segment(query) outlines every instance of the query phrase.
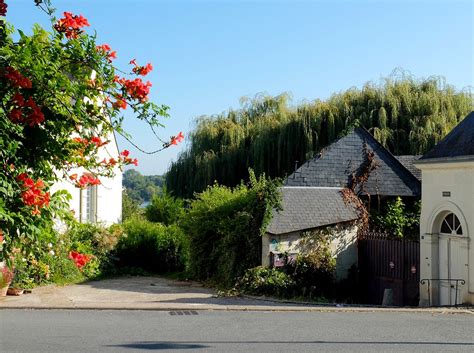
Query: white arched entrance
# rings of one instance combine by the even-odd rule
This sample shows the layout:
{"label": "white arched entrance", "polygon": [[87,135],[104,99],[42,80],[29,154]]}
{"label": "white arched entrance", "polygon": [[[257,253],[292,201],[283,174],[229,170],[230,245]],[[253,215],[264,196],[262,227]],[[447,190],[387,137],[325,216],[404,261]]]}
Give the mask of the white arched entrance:
{"label": "white arched entrance", "polygon": [[[431,233],[437,236],[438,241],[437,252],[438,263],[433,263],[434,271],[438,280],[433,282],[433,286],[437,287],[438,296],[434,299],[434,304],[443,305],[453,305],[463,303],[463,299],[468,291],[468,231],[466,222],[462,213],[455,205],[451,204],[436,210],[433,214],[431,226]],[[462,280],[466,282],[463,285],[455,280]]]}

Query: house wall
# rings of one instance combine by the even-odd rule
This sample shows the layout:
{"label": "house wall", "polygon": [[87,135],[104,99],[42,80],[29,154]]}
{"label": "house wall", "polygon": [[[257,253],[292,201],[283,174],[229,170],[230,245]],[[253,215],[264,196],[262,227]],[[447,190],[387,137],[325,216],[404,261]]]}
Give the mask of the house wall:
{"label": "house wall", "polygon": [[[111,178],[100,177],[101,184],[96,187],[94,206],[95,219],[97,223],[101,223],[105,225],[109,225],[121,222],[122,212],[122,172],[119,168],[115,168],[115,176]],[[56,184],[51,188],[52,193],[58,190],[67,190],[72,197],[69,203],[71,209],[74,213],[75,218],[81,222],[85,222],[87,218],[84,213],[85,196],[86,190],[82,190],[74,186],[69,180],[64,179]],[[113,158],[118,159],[119,153],[115,138],[112,134],[107,137],[110,143],[100,148],[98,155],[99,160]],[[82,169],[74,169],[69,174],[71,175],[76,173],[80,176],[86,171]],[[65,226],[58,223],[57,227],[61,229]],[[82,208],[81,205],[81,197],[82,199]]]}
{"label": "house wall", "polygon": [[[422,209],[420,223],[420,271],[421,279],[428,279],[439,278],[447,273],[444,269],[449,260],[452,271],[451,278],[461,276],[466,280],[466,284],[460,287],[460,293],[459,298],[462,303],[474,304],[474,248],[473,244],[474,232],[474,160],[464,162],[455,162],[416,164],[422,171]],[[449,259],[444,244],[446,236],[439,236],[440,225],[445,215],[452,211],[460,220],[463,232],[463,237],[453,236],[451,246],[455,251]],[[445,292],[435,280],[428,293],[427,283],[420,285],[420,305],[427,306],[430,300],[434,306],[447,301],[442,298]],[[445,193],[450,192],[450,197]]]}
{"label": "house wall", "polygon": [[[348,272],[351,266],[356,265],[358,261],[357,246],[357,237],[358,225],[351,223],[346,223],[330,227],[331,231],[331,239],[330,246],[332,254],[336,259],[336,279],[341,280],[347,278]],[[302,235],[302,231],[295,232],[277,235],[267,233],[262,236],[262,266],[270,267],[270,258],[272,252],[295,254],[304,253],[305,250],[301,243]]]}

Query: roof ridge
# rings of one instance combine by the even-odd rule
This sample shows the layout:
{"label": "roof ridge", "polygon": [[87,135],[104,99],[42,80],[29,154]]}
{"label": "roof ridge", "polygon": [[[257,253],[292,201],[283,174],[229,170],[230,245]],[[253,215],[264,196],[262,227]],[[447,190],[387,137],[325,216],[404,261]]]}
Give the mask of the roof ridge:
{"label": "roof ridge", "polygon": [[382,151],[389,155],[404,171],[410,175],[410,177],[419,182],[418,178],[404,165],[399,161],[397,157],[393,154],[378,141],[365,127],[360,127],[356,129],[361,129],[364,133],[368,134],[372,140],[376,142],[376,144],[380,147]]}

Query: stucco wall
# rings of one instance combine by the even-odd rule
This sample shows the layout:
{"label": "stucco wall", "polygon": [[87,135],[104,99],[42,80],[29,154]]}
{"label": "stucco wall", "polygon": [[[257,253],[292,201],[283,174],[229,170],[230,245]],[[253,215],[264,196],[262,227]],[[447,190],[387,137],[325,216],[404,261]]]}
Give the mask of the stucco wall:
{"label": "stucco wall", "polygon": [[[107,225],[115,223],[121,222],[122,208],[122,172],[119,168],[115,168],[115,176],[111,178],[100,177],[101,185],[97,185],[96,202],[96,208],[95,213],[97,222]],[[64,190],[68,191],[72,198],[69,202],[70,208],[74,213],[75,219],[80,220],[81,212],[81,193],[80,189],[75,187],[70,181],[64,179],[52,186],[51,191]],[[118,159],[119,153],[115,138],[112,133],[107,139],[111,142],[100,149],[98,155],[99,160],[113,158]],[[69,176],[75,173],[80,176],[86,171],[82,169],[70,170]],[[62,229],[63,225],[58,223],[58,228]],[[87,218],[82,214],[82,220]],[[82,196],[84,199],[84,190]]]}
{"label": "stucco wall", "polygon": [[[459,239],[463,244],[462,250],[467,248],[468,257],[466,264],[461,260],[453,257],[452,261],[462,261],[457,265],[467,267],[466,276],[466,285],[461,287],[460,299],[465,303],[474,304],[474,247],[472,242],[474,235],[474,160],[464,162],[453,162],[422,164],[417,165],[422,171],[422,209],[420,223],[420,274],[422,279],[439,278],[440,262],[447,261],[444,257],[444,252],[439,250],[439,227],[444,215],[448,212],[453,212],[460,220],[465,239]],[[426,285],[420,285],[420,305],[428,305],[428,290]],[[435,305],[439,299],[438,284],[431,287],[431,300]]]}
{"label": "stucco wall", "polygon": [[[330,245],[332,254],[336,259],[336,279],[341,280],[347,278],[348,271],[352,265],[357,265],[358,258],[357,249],[357,225],[350,223],[346,223],[331,227],[331,241]],[[262,266],[270,266],[270,252],[285,252],[298,254],[305,251],[300,243],[301,241],[302,232],[295,232],[279,235],[275,235],[266,233],[262,238]]]}

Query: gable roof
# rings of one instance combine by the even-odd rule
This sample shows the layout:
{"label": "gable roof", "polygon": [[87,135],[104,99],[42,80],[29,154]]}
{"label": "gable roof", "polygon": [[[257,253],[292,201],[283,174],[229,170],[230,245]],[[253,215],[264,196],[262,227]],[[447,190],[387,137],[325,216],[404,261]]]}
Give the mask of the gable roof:
{"label": "gable roof", "polygon": [[282,194],[282,211],[273,210],[273,216],[271,222],[267,228],[267,232],[275,235],[289,233],[297,231],[307,230],[339,223],[358,219],[358,214],[356,208],[352,205],[345,202],[340,192],[343,188],[305,187],[282,187],[280,190]]}
{"label": "gable roof", "polygon": [[457,160],[470,159],[474,159],[474,111],[469,114],[444,138],[432,149],[422,157],[420,158],[419,162],[429,162],[442,161],[447,159],[451,160],[455,159]]}
{"label": "gable roof", "polygon": [[421,170],[416,167],[415,164],[421,157],[421,155],[403,155],[394,157],[407,169],[420,181],[421,181],[422,175]]}
{"label": "gable roof", "polygon": [[365,162],[366,156],[365,150],[374,152],[374,156],[377,166],[371,173],[365,185],[365,189],[369,195],[394,196],[419,196],[421,189],[420,181],[398,160],[386,149],[364,128],[358,128],[321,151],[318,156],[305,163],[285,180],[285,186],[349,187],[353,173],[359,171]]}

